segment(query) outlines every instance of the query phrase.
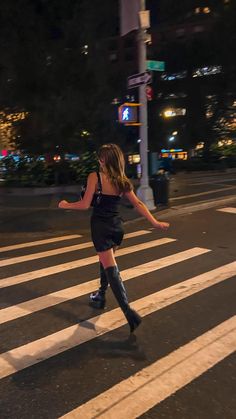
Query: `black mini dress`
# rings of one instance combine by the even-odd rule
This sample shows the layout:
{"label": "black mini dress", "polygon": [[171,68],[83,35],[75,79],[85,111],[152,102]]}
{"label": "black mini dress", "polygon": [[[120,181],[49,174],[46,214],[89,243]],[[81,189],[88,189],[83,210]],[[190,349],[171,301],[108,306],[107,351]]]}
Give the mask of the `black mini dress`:
{"label": "black mini dress", "polygon": [[103,194],[101,190],[99,197],[99,200],[95,201],[93,206],[93,210],[91,218],[91,234],[93,243],[95,248],[97,252],[102,252],[114,247],[120,245],[122,241],[124,233],[123,225],[123,221],[119,214],[120,210],[120,205],[121,197],[117,195],[113,195]]}

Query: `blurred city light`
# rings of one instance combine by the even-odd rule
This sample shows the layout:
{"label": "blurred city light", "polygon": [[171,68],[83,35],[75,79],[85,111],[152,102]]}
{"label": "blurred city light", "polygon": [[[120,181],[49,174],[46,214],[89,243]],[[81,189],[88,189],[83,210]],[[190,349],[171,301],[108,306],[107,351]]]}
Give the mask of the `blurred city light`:
{"label": "blurred city light", "polygon": [[175,110],[169,109],[165,111],[164,110],[164,115],[166,118],[175,116],[176,115],[174,111]]}
{"label": "blurred city light", "polygon": [[222,72],[222,66],[216,65],[214,66],[207,66],[195,69],[193,72],[192,76],[193,78],[206,76],[211,75],[213,75],[218,74]]}
{"label": "blurred city light", "polygon": [[178,116],[185,116],[186,114],[186,108],[169,108],[164,111],[162,115],[166,118],[168,118]]}

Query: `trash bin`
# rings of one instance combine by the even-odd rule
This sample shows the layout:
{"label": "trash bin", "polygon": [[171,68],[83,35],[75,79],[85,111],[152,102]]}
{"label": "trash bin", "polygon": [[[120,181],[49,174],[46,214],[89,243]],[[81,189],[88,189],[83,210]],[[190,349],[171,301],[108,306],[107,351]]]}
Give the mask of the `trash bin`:
{"label": "trash bin", "polygon": [[163,172],[164,173],[159,173],[155,175],[153,175],[150,179],[150,185],[153,190],[154,200],[154,204],[157,205],[159,204],[168,205],[169,195],[169,177],[167,173]]}

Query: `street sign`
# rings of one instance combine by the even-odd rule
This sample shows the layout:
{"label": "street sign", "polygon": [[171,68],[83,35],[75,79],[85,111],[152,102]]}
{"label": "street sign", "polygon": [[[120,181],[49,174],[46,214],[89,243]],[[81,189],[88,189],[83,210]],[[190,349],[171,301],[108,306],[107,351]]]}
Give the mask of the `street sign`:
{"label": "street sign", "polygon": [[148,61],[146,61],[147,65],[147,69],[153,71],[164,71],[165,69],[165,62],[161,61],[146,60]]}
{"label": "street sign", "polygon": [[130,89],[138,87],[141,85],[146,84],[148,84],[152,82],[152,76],[150,72],[146,71],[146,72],[141,73],[130,76],[127,80],[128,84],[128,89]]}

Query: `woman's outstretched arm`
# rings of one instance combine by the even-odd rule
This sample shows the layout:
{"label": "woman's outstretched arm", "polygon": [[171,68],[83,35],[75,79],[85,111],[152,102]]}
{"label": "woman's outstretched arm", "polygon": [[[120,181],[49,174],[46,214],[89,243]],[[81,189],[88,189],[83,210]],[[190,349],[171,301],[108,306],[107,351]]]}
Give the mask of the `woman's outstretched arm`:
{"label": "woman's outstretched arm", "polygon": [[146,218],[155,228],[166,229],[169,227],[169,223],[165,222],[161,222],[156,219],[151,213],[143,202],[137,197],[133,191],[129,191],[131,192],[126,192],[125,195],[131,203],[137,210],[140,214]]}
{"label": "woman's outstretched arm", "polygon": [[71,203],[65,200],[60,201],[58,207],[62,209],[86,210],[90,207],[93,196],[93,195],[95,191],[97,180],[97,175],[95,171],[88,176],[86,190],[83,199],[75,202],[71,202]]}

